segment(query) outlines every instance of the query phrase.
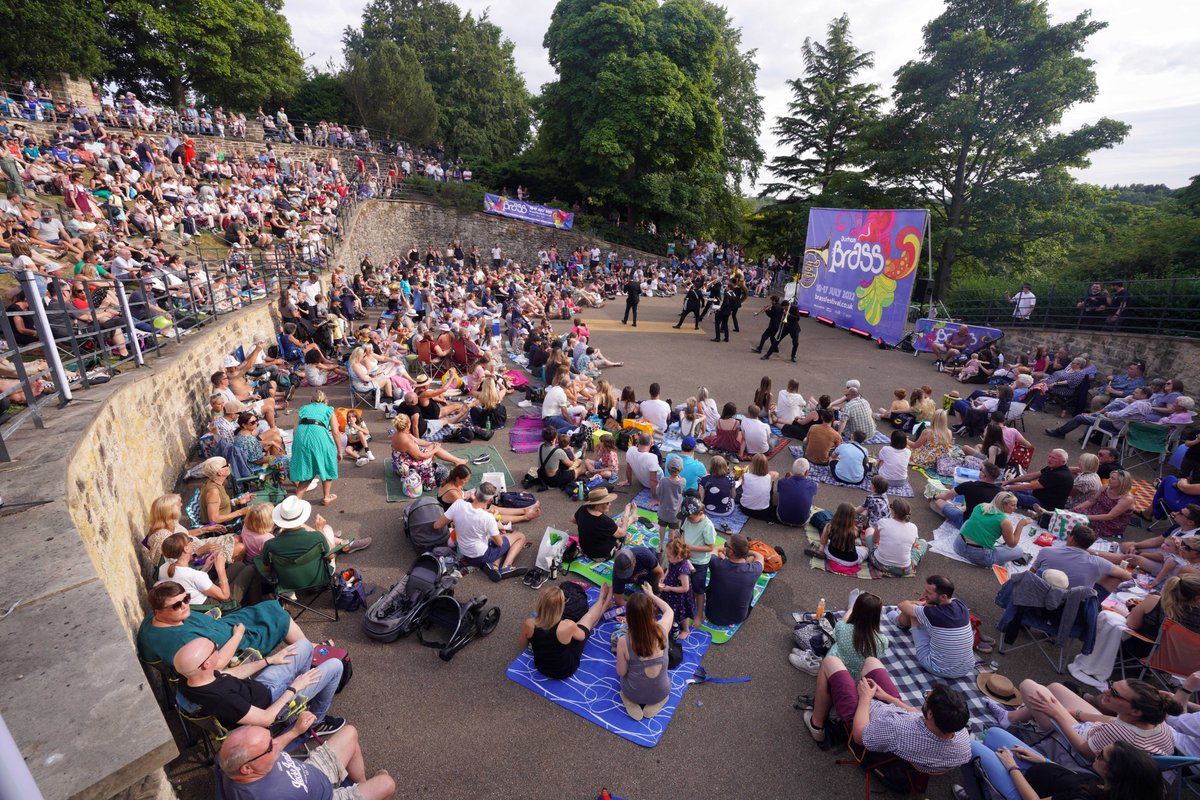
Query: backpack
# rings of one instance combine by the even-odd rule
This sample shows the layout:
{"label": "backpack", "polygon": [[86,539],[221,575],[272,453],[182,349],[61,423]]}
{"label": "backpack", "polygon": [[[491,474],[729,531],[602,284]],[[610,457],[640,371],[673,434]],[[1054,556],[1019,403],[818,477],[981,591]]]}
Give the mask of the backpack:
{"label": "backpack", "polygon": [[571,580],[566,580],[559,586],[564,596],[564,603],[562,618],[578,622],[587,613],[589,606],[588,598],[585,590],[578,582]]}
{"label": "backpack", "polygon": [[774,573],[779,571],[785,563],[785,559],[781,550],[777,548],[773,548],[761,540],[751,539],[749,542],[750,551],[762,555],[764,562],[763,570],[764,574]]}
{"label": "backpack", "polygon": [[402,512],[401,521],[405,534],[419,555],[436,547],[444,546],[448,543],[449,527],[439,530],[434,528],[434,524],[442,515],[441,505],[435,497],[420,497],[406,507]]}
{"label": "backpack", "polygon": [[360,608],[364,608],[368,605],[367,598],[370,593],[366,588],[361,575],[357,569],[349,568],[339,572],[337,578],[337,585],[334,592],[334,601],[337,608],[344,611],[354,611]]}
{"label": "backpack", "polygon": [[524,508],[532,506],[537,502],[535,498],[530,492],[501,492],[496,501],[496,505],[506,508]]}
{"label": "backpack", "polygon": [[633,428],[624,428],[616,435],[616,445],[618,450],[623,451],[627,451],[635,445],[636,439],[640,432]]}
{"label": "backpack", "polygon": [[541,404],[545,398],[545,387],[529,385],[525,390],[525,396],[528,401],[534,404]]}
{"label": "backpack", "polygon": [[423,483],[421,478],[415,469],[409,469],[404,475],[401,480],[403,494],[409,498],[420,498],[423,492]]}

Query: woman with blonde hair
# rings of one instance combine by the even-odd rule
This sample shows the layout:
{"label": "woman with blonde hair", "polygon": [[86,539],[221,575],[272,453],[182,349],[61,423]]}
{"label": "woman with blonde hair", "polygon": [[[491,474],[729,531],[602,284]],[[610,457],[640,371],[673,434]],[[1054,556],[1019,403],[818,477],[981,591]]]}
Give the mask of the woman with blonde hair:
{"label": "woman with blonde hair", "polygon": [[933,413],[931,425],[923,431],[915,441],[910,441],[908,445],[913,451],[910,464],[927,469],[935,469],[938,459],[952,456],[954,449],[954,438],[948,423],[948,413],[943,409],[938,409]]}
{"label": "woman with blonde hair", "polygon": [[297,485],[296,496],[303,499],[305,493],[316,486],[310,481],[318,481],[323,489],[323,505],[331,505],[338,497],[332,493],[332,484],[338,477],[338,464],[341,454],[340,441],[331,421],[335,410],[327,404],[324,392],[319,390],[312,395],[312,401],[298,409],[298,420],[293,436],[292,452],[289,464],[289,477]]}
{"label": "woman with blonde hair", "polygon": [[1018,501],[1014,492],[1000,491],[990,502],[978,504],[963,524],[959,535],[954,539],[953,546],[957,554],[976,566],[990,567],[1025,557],[1026,553],[1020,546],[1020,537],[1025,526],[1032,524],[1032,520],[1023,517],[1015,526],[1009,516],[1017,511]]}
{"label": "woman with blonde hair", "polygon": [[392,456],[392,468],[395,474],[401,476],[413,469],[421,479],[424,491],[432,491],[444,482],[448,474],[447,468],[434,462],[436,458],[454,465],[465,465],[466,461],[454,456],[438,444],[428,442],[416,436],[412,430],[412,419],[407,415],[402,413],[396,415],[393,421],[393,434],[391,438]]}
{"label": "woman with blonde hair", "polygon": [[776,510],[771,497],[780,473],[769,469],[769,461],[764,454],[756,454],[751,460],[749,467],[743,474],[737,500],[738,508],[749,517],[770,522],[776,519]]}
{"label": "woman with blonde hair", "polygon": [[1121,537],[1132,518],[1135,499],[1132,493],[1133,479],[1129,472],[1124,470],[1115,470],[1110,475],[1107,486],[1090,501],[1076,506],[1071,510],[1087,515],[1089,525],[1099,537]]}
{"label": "woman with blonde hair", "polygon": [[380,408],[391,404],[394,397],[394,387],[392,381],[382,368],[368,356],[370,349],[364,345],[352,349],[348,362],[348,371],[352,388],[355,392],[364,393],[371,393],[378,388]]}
{"label": "woman with blonde hair", "polygon": [[587,639],[612,600],[612,585],[604,582],[601,586],[599,597],[577,621],[564,617],[565,595],[560,585],[548,584],[539,591],[533,616],[523,623],[519,640],[520,648],[530,647],[535,668],[548,678],[562,680],[571,677],[578,669]]}
{"label": "woman with blonde hair", "polygon": [[241,534],[241,541],[245,548],[245,560],[251,561],[261,554],[264,544],[274,537],[273,504],[266,502],[259,502],[251,505],[244,519]]}
{"label": "woman with blonde hair", "polygon": [[1099,460],[1097,454],[1084,452],[1078,459],[1078,472],[1075,477],[1072,489],[1067,502],[1067,507],[1089,504],[1099,494],[1103,487],[1101,480],[1098,474]]}
{"label": "woman with blonde hair", "polygon": [[225,525],[213,523],[189,530],[182,525],[183,505],[181,495],[174,493],[161,495],[152,501],[147,525],[148,533],[142,544],[148,549],[151,566],[156,569],[162,559],[161,545],[166,538],[176,533],[187,533],[196,545],[195,555],[203,555],[217,551],[225,553],[227,561],[231,562],[242,557],[244,549],[236,533],[228,533]]}

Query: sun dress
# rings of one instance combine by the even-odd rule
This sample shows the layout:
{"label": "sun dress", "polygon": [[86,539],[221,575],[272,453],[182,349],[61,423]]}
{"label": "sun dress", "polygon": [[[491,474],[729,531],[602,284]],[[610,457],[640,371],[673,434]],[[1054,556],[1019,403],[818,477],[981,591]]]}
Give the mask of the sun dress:
{"label": "sun dress", "polygon": [[[675,622],[678,626],[684,619],[691,619],[695,614],[694,594],[690,591],[685,593],[666,592],[662,593],[662,599],[673,609]],[[666,573],[663,580],[664,586],[678,587],[682,585],[682,575],[693,575],[695,569],[690,560],[684,559],[676,563],[668,563]]]}
{"label": "sun dress", "polygon": [[289,465],[289,477],[294,482],[300,483],[318,477],[324,480],[336,480],[338,476],[338,452],[330,433],[330,423],[334,410],[331,406],[321,403],[308,403],[298,410],[298,422],[294,431],[291,457]]}

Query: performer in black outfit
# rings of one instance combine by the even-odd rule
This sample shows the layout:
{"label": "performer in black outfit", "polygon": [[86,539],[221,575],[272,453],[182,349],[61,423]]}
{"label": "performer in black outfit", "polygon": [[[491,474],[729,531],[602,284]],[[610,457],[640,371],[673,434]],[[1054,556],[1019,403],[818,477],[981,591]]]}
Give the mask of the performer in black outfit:
{"label": "performer in black outfit", "polygon": [[632,272],[628,275],[628,280],[624,287],[624,291],[627,295],[624,317],[621,324],[626,324],[631,314],[633,319],[633,327],[637,327],[637,314],[641,291],[640,283],[636,280]]}
{"label": "performer in black outfit", "polygon": [[742,274],[737,272],[726,294],[732,293],[734,296],[734,300],[730,314],[734,332],[740,332],[740,327],[737,316],[737,313],[743,303],[748,296],[748,291]]}
{"label": "performer in black outfit", "polygon": [[764,346],[768,339],[772,339],[779,329],[779,324],[784,312],[784,306],[780,304],[779,296],[773,295],[770,297],[771,305],[755,313],[754,316],[764,313],[768,315],[768,324],[760,339],[758,346],[752,349],[753,352],[762,353]]}
{"label": "performer in black outfit", "polygon": [[736,288],[730,287],[725,289],[721,303],[715,314],[715,335],[711,341],[721,341],[722,334],[724,342],[729,342],[729,320],[736,311],[739,301],[739,296]]}
{"label": "performer in black outfit", "polygon": [[723,292],[723,286],[721,278],[718,275],[705,289],[707,295],[698,321],[703,321],[711,309],[719,306],[722,300]]}
{"label": "performer in black outfit", "polygon": [[798,309],[791,302],[783,306],[784,311],[777,336],[771,338],[771,344],[766,354],[762,356],[762,360],[767,360],[775,353],[779,351],[779,346],[785,336],[790,336],[792,340],[791,361],[796,363],[796,354],[798,347],[800,330]]}
{"label": "performer in black outfit", "polygon": [[685,304],[680,316],[678,323],[673,327],[677,329],[681,328],[684,320],[688,314],[693,314],[695,319],[695,329],[699,329],[699,324],[703,299],[702,284],[698,278],[688,289],[685,299]]}

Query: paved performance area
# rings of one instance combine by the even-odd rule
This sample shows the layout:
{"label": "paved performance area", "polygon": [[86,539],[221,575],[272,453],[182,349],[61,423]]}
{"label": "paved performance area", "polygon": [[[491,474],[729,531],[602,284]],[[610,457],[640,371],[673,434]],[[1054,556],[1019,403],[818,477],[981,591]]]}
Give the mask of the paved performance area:
{"label": "paved performance area", "polygon": [[[647,749],[611,734],[507,679],[504,671],[518,653],[519,629],[531,612],[536,594],[516,579],[494,584],[478,571],[461,579],[456,594],[461,599],[484,593],[504,611],[495,633],[471,643],[448,664],[412,639],[382,645],[361,632],[362,611],[344,613],[337,624],[306,614],[299,620],[311,641],[333,638],[352,653],[355,678],[331,709],[358,727],[369,771],[384,767],[396,779],[398,797],[474,798],[595,798],[602,788],[630,800],[669,798],[772,798],[805,794],[823,798],[861,798],[864,774],[854,766],[835,766],[844,749],[820,750],[807,733],[800,713],[792,705],[797,693],[811,693],[816,679],[788,665],[794,611],[814,610],[823,597],[829,609],[843,609],[851,589],[873,590],[888,604],[920,596],[924,576],[943,573],[994,636],[996,580],[991,573],[930,553],[920,565],[917,578],[865,581],[810,569],[802,531],[752,520],[742,532],[783,548],[790,557],[737,635],[726,644],[709,648],[702,663],[712,677],[750,677],[750,682],[689,686],[659,745]],[[625,366],[604,370],[615,387],[633,386],[641,398],[654,380],[676,404],[706,385],[719,405],[731,400],[743,412],[764,373],[772,378],[774,392],[796,377],[804,395],[840,394],[846,379],[857,378],[873,408],[887,405],[896,387],[933,386],[935,399],[958,384],[933,369],[930,357],[877,349],[873,343],[811,321],[803,321],[797,365],[777,355],[767,363],[750,351],[763,330],[765,317],[752,316],[766,301],[751,298],[740,312],[741,329],[728,344],[711,342],[712,318],[697,331],[672,329],[682,298],[644,298],[637,329],[620,325],[622,301],[582,314],[603,354]],[[335,505],[319,509],[340,532],[375,538],[371,548],[341,558],[340,565],[358,567],[368,584],[384,591],[405,574],[416,556],[398,522],[404,504],[385,502],[384,470],[389,469],[387,426],[380,413],[369,413],[377,460],[361,468],[342,460]],[[521,529],[537,543],[547,525],[570,530],[577,505],[553,489],[540,494],[544,515]],[[1004,676],[1049,681],[1057,677],[1033,647],[997,659]],[[177,762],[173,776],[187,798],[211,797],[211,770],[196,768]],[[926,540],[941,521],[920,499],[924,478],[912,471],[914,520]],[[1058,442],[1041,434],[1051,417],[1030,413],[1027,437],[1036,445],[1035,469]],[[508,431],[503,429],[493,440],[516,479],[535,464],[535,454],[517,455],[508,450]],[[863,492],[820,484],[816,504],[831,511],[841,500],[861,504]],[[956,774],[933,779],[927,796],[949,798]],[[349,405],[345,384],[327,389],[331,405]],[[793,458],[785,448],[772,459],[771,468],[785,473]],[[532,548],[516,562],[530,567]],[[295,399],[306,403],[310,390],[301,388]],[[521,412],[509,404],[510,422]],[[619,504],[633,498],[624,488]],[[904,698],[919,707],[921,697]],[[558,320],[556,332],[571,324]]]}

